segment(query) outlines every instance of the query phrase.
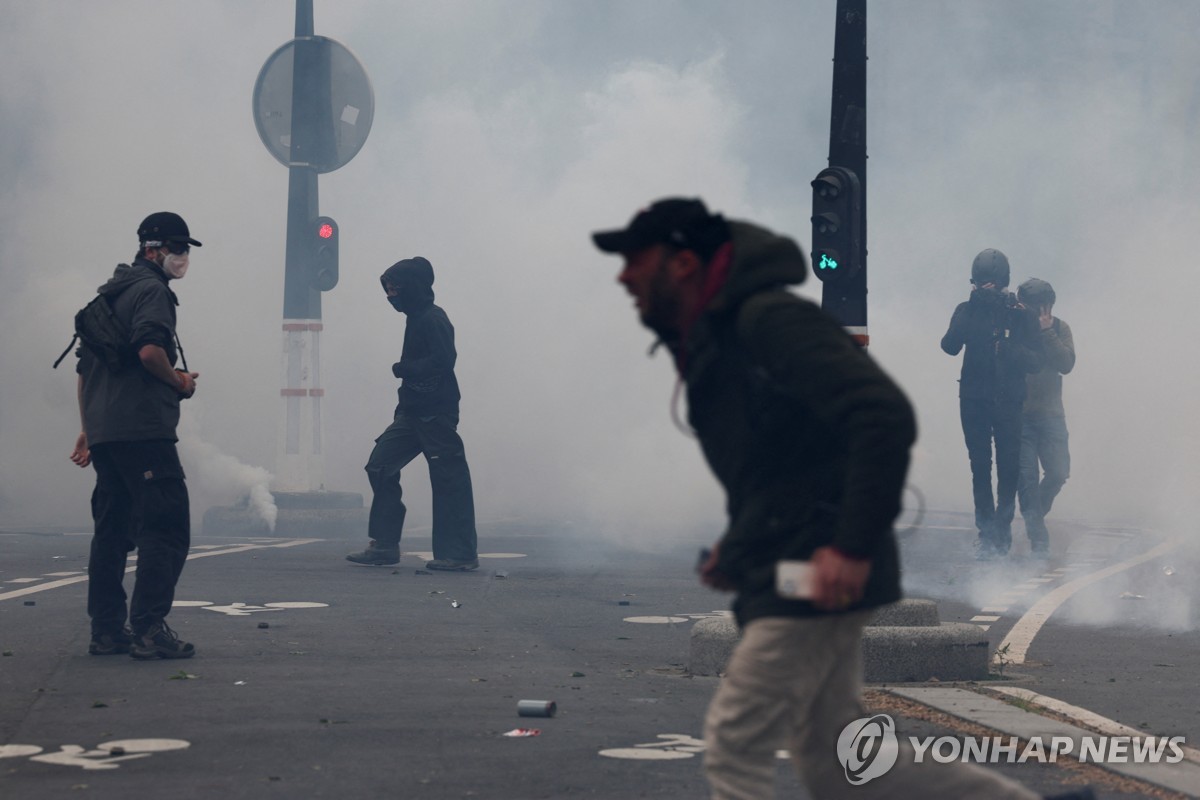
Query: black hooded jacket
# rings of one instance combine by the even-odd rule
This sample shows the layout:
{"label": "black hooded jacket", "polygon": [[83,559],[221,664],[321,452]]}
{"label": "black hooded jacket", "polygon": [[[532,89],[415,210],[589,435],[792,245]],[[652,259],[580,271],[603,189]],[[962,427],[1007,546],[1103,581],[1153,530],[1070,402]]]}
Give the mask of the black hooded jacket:
{"label": "black hooded jacket", "polygon": [[871,608],[900,599],[899,566],[892,524],[899,511],[915,429],[914,411],[899,388],[829,315],[782,287],[802,282],[807,270],[804,256],[793,241],[745,222],[731,222],[732,258],[729,275],[675,354],[687,386],[689,416],[710,466],[726,490],[729,526],[720,543],[719,566],[739,591],[734,607],[739,623],[766,616],[811,616],[825,613],[808,602],[780,598],[774,590],[774,567],[780,559],[808,560],[817,547],[832,545],[848,556],[870,559],[872,566],[863,599],[848,610]]}
{"label": "black hooded jacket", "polygon": [[972,291],[968,301],[958,305],[953,313],[948,329],[941,341],[941,348],[949,355],[956,355],[965,348],[960,376],[960,398],[993,401],[1018,409],[1026,397],[1026,374],[1040,371],[1044,363],[1036,318],[1029,310],[1016,304],[1015,296],[1006,292],[977,288]]}
{"label": "black hooded jacket", "polygon": [[[83,379],[81,402],[84,429],[90,446],[116,441],[175,440],[180,411],[178,394],[174,389],[149,373],[135,357],[129,365],[114,373],[86,347],[81,347],[76,371]],[[107,296],[116,316],[129,326],[131,352],[136,353],[145,345],[156,345],[164,349],[171,364],[175,365],[177,356],[175,334],[177,297],[168,287],[168,279],[156,264],[140,257],[130,265],[119,265],[110,280],[97,290]]]}
{"label": "black hooded jacket", "polygon": [[443,309],[433,303],[434,272],[429,261],[420,257],[398,261],[381,275],[381,284],[397,286],[399,294],[391,299],[394,307],[405,314],[407,319],[400,361],[394,364],[392,369],[394,376],[403,380],[398,391],[397,414],[404,413],[413,416],[429,416],[458,413],[460,393],[454,370],[456,359],[453,327]]}

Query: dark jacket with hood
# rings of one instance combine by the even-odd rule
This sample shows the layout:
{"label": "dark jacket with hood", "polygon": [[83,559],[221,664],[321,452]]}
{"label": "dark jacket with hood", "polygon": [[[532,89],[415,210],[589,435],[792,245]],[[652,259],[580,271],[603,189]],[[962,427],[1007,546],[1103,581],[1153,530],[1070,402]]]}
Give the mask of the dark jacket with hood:
{"label": "dark jacket with hood", "polygon": [[403,379],[398,391],[397,414],[403,413],[412,416],[433,416],[441,414],[458,414],[460,391],[454,372],[456,353],[454,342],[454,329],[443,309],[433,303],[434,272],[429,261],[420,257],[399,261],[384,272],[380,281],[386,286],[390,284],[399,288],[399,295],[389,298],[394,307],[405,314],[407,318],[400,361],[394,364],[392,369],[395,377]]}
{"label": "dark jacket with hood", "polygon": [[1016,303],[1015,296],[1006,292],[978,288],[973,290],[968,301],[957,305],[941,344],[943,351],[950,355],[956,355],[965,347],[961,372],[959,393],[961,398],[994,401],[1017,408],[1024,402],[1026,395],[1026,375],[1042,369],[1043,359],[1036,316]]}
{"label": "dark jacket with hood", "polygon": [[175,330],[177,298],[168,286],[168,278],[157,265],[139,256],[131,265],[119,265],[110,280],[97,290],[107,297],[116,317],[126,324],[130,332],[130,352],[127,365],[115,372],[85,347],[80,347],[76,372],[83,378],[81,401],[83,424],[90,446],[119,441],[177,440],[176,431],[180,413],[179,398],[176,390],[155,377],[141,365],[136,353],[145,345],[156,345],[164,349],[172,366],[177,362]]}
{"label": "dark jacket with hood", "polygon": [[[900,598],[898,553],[891,525],[899,511],[916,424],[911,406],[899,388],[829,315],[783,288],[806,278],[806,261],[794,242],[748,223],[730,222],[731,252],[728,275],[690,331],[672,348],[687,386],[689,418],[711,467],[726,491],[730,526],[719,544],[719,569],[733,581],[738,593],[734,608],[739,624],[767,616],[809,616],[827,613],[804,601],[779,598],[774,589],[774,567],[780,559],[808,560],[816,548],[830,544],[847,556],[870,559],[872,567],[862,600],[847,610],[860,610],[892,602]],[[718,250],[709,271],[724,254]]]}

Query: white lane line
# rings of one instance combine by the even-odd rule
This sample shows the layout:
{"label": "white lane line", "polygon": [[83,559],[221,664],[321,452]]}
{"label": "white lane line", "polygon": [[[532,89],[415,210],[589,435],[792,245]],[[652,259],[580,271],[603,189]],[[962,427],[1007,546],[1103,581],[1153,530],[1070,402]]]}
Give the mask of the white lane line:
{"label": "white lane line", "polygon": [[1075,593],[1092,584],[1130,568],[1163,555],[1178,546],[1176,540],[1162,544],[1143,554],[1112,566],[1080,577],[1058,587],[1041,598],[1018,620],[998,647],[997,652],[1004,652],[1005,664],[1023,664],[1032,641],[1052,614]]}
{"label": "white lane line", "polygon": [[982,630],[987,631],[990,629],[991,625],[989,624],[981,624],[977,626]]}
{"label": "white lane line", "polygon": [[57,572],[47,573],[43,574],[47,577],[63,577],[84,574],[84,571],[80,570],[76,570],[74,571]]}
{"label": "white lane line", "polygon": [[[995,691],[1063,715],[1085,726],[1099,731],[1104,734],[1116,736],[1131,736],[1140,739],[1152,735],[1145,731],[1130,727],[1083,708],[1023,688],[1005,687],[988,687]],[[1185,759],[1200,763],[1200,751],[1190,747],[1181,746]]]}
{"label": "white lane line", "polygon": [[998,613],[1002,614],[1008,611],[1008,606],[986,606],[981,608],[981,612],[986,613]]}
{"label": "white lane line", "polygon": [[[232,546],[224,550],[213,550],[197,553],[190,553],[187,557],[187,561],[206,557],[239,553],[254,550],[291,547],[316,542],[322,540],[313,538],[287,541],[269,545],[252,544]],[[85,573],[79,576],[66,578],[0,594],[0,601],[16,598],[39,592],[75,584],[89,580]],[[133,572],[137,567],[131,566],[126,568],[125,573]]]}
{"label": "white lane line", "polygon": [[9,583],[18,584],[25,584],[37,582],[43,579],[41,578],[16,578],[14,579],[9,579],[5,582]]}
{"label": "white lane line", "polygon": [[999,621],[1001,617],[992,615],[978,615],[971,618],[970,622],[985,622],[990,623]]}
{"label": "white lane line", "polygon": [[1057,578],[1053,577],[1041,577],[1039,578],[1035,578],[1027,579],[1027,583],[1037,584],[1039,585],[1051,582]]}

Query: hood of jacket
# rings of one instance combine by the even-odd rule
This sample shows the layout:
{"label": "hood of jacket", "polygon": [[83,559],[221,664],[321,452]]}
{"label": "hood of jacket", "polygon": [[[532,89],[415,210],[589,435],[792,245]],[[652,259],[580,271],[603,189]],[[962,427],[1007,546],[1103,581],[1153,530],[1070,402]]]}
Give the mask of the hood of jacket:
{"label": "hood of jacket", "polygon": [[393,304],[398,310],[407,314],[423,310],[431,306],[434,300],[433,284],[434,275],[431,263],[423,257],[414,257],[397,262],[387,269],[379,278],[386,291],[389,284],[399,288],[398,302]]}
{"label": "hood of jacket", "polygon": [[808,273],[807,259],[795,241],[748,222],[730,220],[729,224],[732,244],[732,258],[727,276],[706,307],[706,311],[718,313],[735,308],[749,296],[768,289],[803,283]]}
{"label": "hood of jacket", "polygon": [[140,256],[134,259],[133,264],[119,264],[115,269],[111,278],[97,289],[98,293],[112,297],[122,292],[133,284],[146,280],[157,280],[168,286],[168,279],[159,266]]}

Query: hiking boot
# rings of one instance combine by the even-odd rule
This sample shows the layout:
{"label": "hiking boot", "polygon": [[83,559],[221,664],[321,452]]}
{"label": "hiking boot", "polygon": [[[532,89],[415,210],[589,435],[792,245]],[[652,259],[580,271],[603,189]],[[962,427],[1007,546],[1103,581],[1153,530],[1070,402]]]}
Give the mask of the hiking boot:
{"label": "hiking boot", "polygon": [[129,651],[133,659],[144,660],[160,658],[166,659],[189,658],[195,655],[195,647],[190,643],[181,641],[165,622],[160,622],[153,625],[141,636],[134,636]]}
{"label": "hiking boot", "polygon": [[114,632],[102,633],[93,632],[88,649],[88,654],[98,656],[124,654],[129,654],[132,640],[132,632],[127,626]]}
{"label": "hiking boot", "polygon": [[466,571],[478,569],[479,564],[477,559],[463,560],[441,559],[434,559],[426,563],[426,568],[431,570],[454,571]]}
{"label": "hiking boot", "polygon": [[393,565],[398,563],[400,559],[400,553],[398,544],[381,546],[376,540],[370,540],[367,548],[362,551],[346,555],[346,560],[359,564],[370,565]]}

